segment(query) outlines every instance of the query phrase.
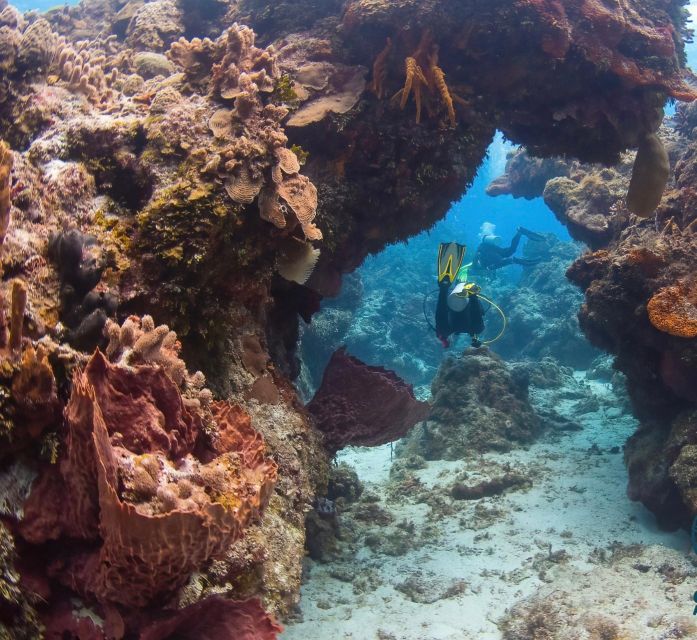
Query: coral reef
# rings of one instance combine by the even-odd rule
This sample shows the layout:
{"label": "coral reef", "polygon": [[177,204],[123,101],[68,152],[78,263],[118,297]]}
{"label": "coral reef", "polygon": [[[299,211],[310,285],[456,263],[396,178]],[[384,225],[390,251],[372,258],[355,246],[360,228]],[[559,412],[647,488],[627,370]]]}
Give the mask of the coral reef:
{"label": "coral reef", "polygon": [[661,523],[670,527],[686,523],[694,516],[693,506],[687,512],[680,502],[685,499],[670,478],[669,470],[687,440],[680,437],[675,445],[669,446],[671,430],[678,421],[682,433],[689,434],[689,411],[696,399],[691,383],[697,373],[694,342],[689,330],[692,308],[689,299],[692,257],[697,249],[693,236],[680,233],[665,235],[651,226],[643,224],[632,227],[609,249],[582,256],[569,270],[570,278],[586,290],[586,301],[580,312],[581,326],[594,343],[616,355],[616,367],[627,375],[629,393],[636,413],[643,423],[642,429],[629,441],[626,452],[630,478],[629,493],[633,499],[639,499],[655,512]]}
{"label": "coral reef", "polygon": [[[362,268],[360,278],[354,275],[343,279],[344,289],[338,298],[324,302],[321,312],[313,316],[311,324],[303,329],[302,358],[306,376],[302,380],[304,393],[309,397],[320,384],[322,373],[333,349],[345,344],[351,353],[362,359],[375,359],[414,385],[420,399],[427,397],[430,384],[440,364],[443,352],[430,328],[424,321],[424,295],[427,294],[426,313],[433,314],[434,300],[432,275],[433,245],[424,239],[410,242],[406,247],[394,247]],[[587,368],[598,354],[583,336],[576,317],[569,315],[569,308],[579,308],[583,296],[565,277],[567,267],[582,251],[578,244],[559,241],[554,235],[547,234],[543,242],[528,242],[522,254],[529,259],[540,259],[539,264],[525,268],[515,281],[502,277],[477,278],[485,295],[500,305],[508,319],[508,327],[501,338],[491,345],[492,349],[507,360],[538,359],[553,356],[564,365],[582,369]],[[495,338],[501,325],[494,312],[488,312],[486,338]],[[392,273],[409,274],[389,281],[386,287],[385,275]]]}
{"label": "coral reef", "polygon": [[560,242],[553,234],[546,234],[544,242],[532,242],[525,245],[523,257],[534,260],[540,260],[539,264],[525,268],[517,287],[487,287],[487,295],[493,295],[499,305],[506,310],[508,321],[507,331],[493,347],[496,352],[508,360],[518,360],[523,358],[537,362],[546,357],[553,357],[563,365],[585,370],[599,353],[588,342],[583,335],[576,318],[567,312],[572,308],[578,308],[583,298],[566,279],[565,272],[570,262],[577,258],[581,250],[577,244]]}
{"label": "coral reef", "polygon": [[[342,278],[368,255],[434,224],[470,183],[497,127],[535,152],[609,162],[654,131],[666,98],[689,99],[693,93],[681,78],[683,19],[679,11],[631,0],[611,10],[594,3],[493,2],[485,7],[455,2],[299,2],[158,0],[144,3],[89,0],[41,15],[3,7],[0,28],[0,125],[9,147],[0,149],[0,229],[4,229],[2,300],[9,303],[16,278],[12,339],[16,354],[3,352],[1,419],[5,459],[39,473],[23,515],[11,524],[26,538],[17,548],[21,576],[41,597],[39,611],[52,635],[138,633],[178,609],[199,606],[229,626],[235,607],[206,600],[218,592],[239,600],[262,595],[265,608],[286,615],[297,601],[304,544],[304,520],[327,477],[327,457],[290,381],[300,371],[295,354],[299,316],[310,319],[322,296],[338,292]],[[647,324],[673,351],[661,361],[662,380],[682,398],[692,393],[686,383],[691,365],[675,341],[684,341]],[[414,58],[429,86],[415,80],[424,113],[418,126],[408,90],[394,103],[389,98],[404,86],[406,58]],[[395,523],[387,548],[396,553],[412,544],[409,523]],[[684,273],[671,270],[646,295],[689,284]],[[671,201],[680,230],[690,222],[687,192]],[[405,414],[423,411],[393,377],[379,377],[404,399]],[[273,465],[261,459],[259,431],[278,467],[276,491],[269,491]],[[192,618],[185,614],[173,624],[181,635],[198,633]],[[93,347],[108,345],[110,362],[98,353],[84,369]],[[216,481],[232,485],[243,495],[215,491]],[[125,406],[133,420],[116,420],[114,407]],[[182,363],[205,372],[209,393],[200,375],[187,373]],[[687,161],[677,179],[688,181],[692,165]],[[139,577],[122,590],[117,587],[132,572]],[[250,522],[268,501],[262,522]]]}
{"label": "coral reef", "polygon": [[[660,128],[659,133],[648,136],[642,154],[624,153],[613,167],[583,164],[574,160],[558,158],[541,159],[530,156],[526,150],[519,149],[508,157],[505,173],[490,184],[487,192],[491,195],[507,194],[529,198],[543,196],[545,202],[574,238],[594,248],[600,248],[608,244],[626,225],[630,213],[640,213],[638,206],[646,210],[642,215],[652,214],[657,208],[664,194],[668,197],[671,191],[665,192],[666,184],[674,185],[668,165],[675,166],[685,152],[686,142],[669,122]],[[658,167],[653,165],[654,160],[660,163]]]}
{"label": "coral reef", "polygon": [[[543,189],[545,201],[568,226],[571,233],[597,250],[579,257],[567,274],[586,293],[579,317],[582,329],[595,345],[615,355],[614,368],[626,374],[628,392],[635,412],[642,422],[641,428],[629,441],[625,453],[629,472],[629,496],[642,502],[655,513],[662,527],[687,526],[696,512],[689,487],[693,481],[684,460],[689,460],[695,424],[693,418],[695,395],[689,380],[695,377],[695,304],[692,268],[695,252],[692,182],[694,178],[694,138],[690,121],[693,106],[680,108],[675,118],[660,129],[660,136],[674,172],[658,206],[654,200],[649,208],[656,209],[654,220],[640,221],[629,215],[622,198],[630,186],[631,155],[627,157],[614,169],[570,163],[567,176],[549,179]],[[510,183],[518,177],[531,184],[532,178],[511,163]],[[535,164],[526,163],[534,176]],[[536,194],[541,192],[537,181]],[[511,189],[523,189],[515,184]]]}
{"label": "coral reef", "polygon": [[432,383],[433,404],[428,421],[414,430],[398,450],[400,455],[418,452],[427,459],[455,460],[485,451],[508,451],[516,446],[532,442],[541,430],[542,424],[529,403],[527,382],[513,375],[505,363],[487,348],[467,348],[460,358],[446,357]]}
{"label": "coral reef", "polygon": [[[550,155],[555,144],[564,145],[567,139],[585,137],[578,128],[584,122],[597,128],[584,142],[589,157],[610,154],[615,142],[628,135],[636,147],[641,136],[610,114],[624,109],[614,103],[616,96],[608,97],[606,102],[589,99],[578,102],[573,110],[558,109],[543,97],[549,94],[542,88],[547,80],[540,72],[553,59],[556,63],[555,72],[566,75],[567,82],[553,93],[561,101],[578,92],[575,83],[586,79],[585,65],[600,69],[600,75],[638,91],[631,109],[642,104],[639,128],[649,134],[660,122],[660,115],[655,112],[654,91],[659,88],[680,99],[693,99],[692,91],[681,78],[674,36],[678,36],[680,27],[672,24],[668,12],[656,23],[657,13],[638,2],[632,2],[610,9],[595,1],[546,3],[523,0],[512,3],[493,3],[485,10],[460,6],[446,0],[421,6],[414,2],[378,3],[367,0],[356,0],[348,3],[343,20],[345,27],[360,36],[366,25],[393,36],[404,23],[430,28],[432,39],[440,44],[441,59],[459,62],[457,83],[462,80],[470,87],[484,86],[493,93],[489,101],[500,107],[513,100],[527,107],[512,117],[502,114],[500,127],[507,134]],[[502,69],[485,54],[491,42],[504,43],[522,63]],[[617,45],[625,38],[636,40],[640,45],[630,50]],[[556,122],[557,132],[543,131],[545,120],[551,116]],[[650,60],[653,55],[664,56],[661,64],[652,64]],[[525,48],[526,42],[540,42],[534,51]],[[602,139],[608,146],[605,150],[593,149]],[[512,29],[509,25],[514,21],[527,27]],[[496,81],[505,76],[507,80],[496,88]],[[393,54],[408,45],[400,43]],[[488,84],[481,79],[486,76],[492,79]],[[377,50],[384,48],[384,36]],[[637,110],[630,118],[636,123]],[[587,77],[592,84],[600,79]],[[447,25],[440,20],[447,15]]]}
{"label": "coral reef", "polygon": [[489,196],[510,195],[516,198],[532,199],[541,196],[548,182],[554,178],[569,176],[573,164],[558,158],[532,158],[524,147],[520,147],[508,154],[504,173],[490,183],[486,190]]}
{"label": "coral reef", "polygon": [[375,446],[396,440],[405,436],[416,423],[426,418],[430,408],[428,403],[417,401],[414,397],[411,386],[407,384],[393,372],[380,367],[372,367],[349,355],[345,349],[340,349],[333,354],[329,362],[319,389],[307,407],[315,419],[318,429],[323,432],[325,447],[331,454],[348,445],[361,446]]}

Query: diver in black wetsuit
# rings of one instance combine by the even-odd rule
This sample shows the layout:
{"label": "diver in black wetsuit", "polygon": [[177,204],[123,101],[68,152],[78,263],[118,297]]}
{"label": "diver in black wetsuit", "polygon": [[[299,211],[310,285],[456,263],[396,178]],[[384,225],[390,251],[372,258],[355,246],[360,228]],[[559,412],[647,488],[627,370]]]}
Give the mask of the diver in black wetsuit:
{"label": "diver in black wetsuit", "polygon": [[449,338],[452,334],[467,333],[472,337],[472,346],[478,347],[482,344],[478,337],[484,330],[484,309],[478,295],[479,287],[470,283],[459,283],[450,292],[450,278],[446,276],[440,282],[435,318],[435,327],[437,336],[444,347],[449,347]]}
{"label": "diver in black wetsuit", "polygon": [[457,280],[463,263],[466,247],[454,242],[440,244],[438,256],[438,283],[439,289],[435,317],[435,332],[444,347],[449,347],[449,338],[452,334],[467,333],[472,336],[472,345],[478,347],[482,344],[478,337],[484,330],[484,310],[478,295],[481,290],[476,284],[463,281],[458,282],[450,292],[451,285]]}
{"label": "diver in black wetsuit", "polygon": [[476,252],[473,264],[473,270],[481,272],[486,271],[493,271],[503,267],[515,264],[526,266],[531,266],[539,263],[542,259],[530,259],[514,257],[516,251],[523,235],[532,240],[540,241],[544,240],[544,236],[521,227],[519,227],[509,246],[505,247],[498,246],[497,242],[500,237],[490,234],[484,235],[480,244]]}

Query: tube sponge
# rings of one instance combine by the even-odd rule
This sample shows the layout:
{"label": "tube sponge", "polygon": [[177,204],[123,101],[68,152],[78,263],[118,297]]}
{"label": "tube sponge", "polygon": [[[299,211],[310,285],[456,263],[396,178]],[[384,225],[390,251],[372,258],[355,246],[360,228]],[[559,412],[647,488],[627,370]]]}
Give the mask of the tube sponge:
{"label": "tube sponge", "polygon": [[11,172],[13,164],[13,159],[11,151],[5,142],[0,141],[0,247],[3,243],[9,226],[11,205],[10,197],[11,179]]}
{"label": "tube sponge", "polygon": [[640,144],[635,161],[627,197],[627,207],[629,211],[641,217],[649,217],[659,205],[670,175],[670,163],[668,154],[662,142],[656,133],[645,136]]}

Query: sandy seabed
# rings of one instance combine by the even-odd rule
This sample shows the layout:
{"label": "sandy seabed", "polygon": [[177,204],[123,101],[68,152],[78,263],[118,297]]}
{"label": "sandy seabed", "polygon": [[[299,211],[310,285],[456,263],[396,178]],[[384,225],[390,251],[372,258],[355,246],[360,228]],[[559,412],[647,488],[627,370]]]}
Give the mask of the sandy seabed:
{"label": "sandy seabed", "polygon": [[[574,416],[572,400],[559,400],[555,410],[584,426],[580,431],[547,434],[526,450],[484,455],[468,461],[431,461],[414,472],[425,486],[446,496],[457,477],[482,478],[505,466],[524,473],[532,482],[531,487],[480,500],[452,501],[455,511],[436,520],[437,535],[400,556],[384,555],[363,546],[352,558],[347,576],[346,565],[306,561],[306,578],[302,591],[301,620],[288,625],[283,640],[355,639],[360,640],[494,640],[659,640],[697,636],[692,595],[697,589],[697,561],[686,532],[666,533],[658,530],[651,515],[640,505],[629,501],[625,493],[626,473],[620,449],[637,424],[634,419],[623,412],[610,385],[586,380],[580,371],[575,377],[599,403],[599,411]],[[414,522],[416,533],[426,526],[428,506],[419,502],[389,500],[390,447],[344,451],[341,458],[353,466],[367,489],[380,496],[380,505],[398,520]],[[549,402],[548,391],[532,390],[533,403]]]}

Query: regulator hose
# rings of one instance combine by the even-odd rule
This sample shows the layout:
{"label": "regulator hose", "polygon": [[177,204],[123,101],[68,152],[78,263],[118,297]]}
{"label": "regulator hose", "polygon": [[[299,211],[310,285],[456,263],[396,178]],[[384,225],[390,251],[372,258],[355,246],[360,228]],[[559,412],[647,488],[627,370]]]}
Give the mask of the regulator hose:
{"label": "regulator hose", "polygon": [[[482,341],[482,344],[491,344],[499,340],[506,331],[508,323],[506,315],[500,307],[491,300],[480,293],[475,294],[494,308],[495,308],[502,318],[502,327],[497,336],[490,340]],[[425,293],[423,297],[422,308],[425,321],[431,330],[435,333],[436,330],[429,318],[426,307],[428,300],[433,293],[439,293],[438,289]],[[485,312],[485,315],[488,311],[488,308]]]}

